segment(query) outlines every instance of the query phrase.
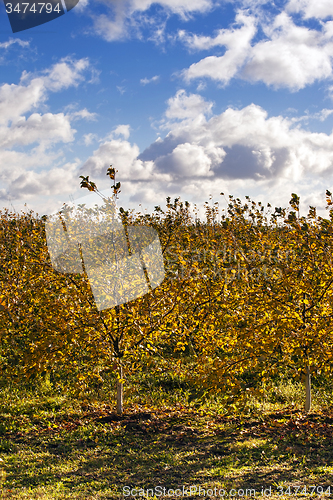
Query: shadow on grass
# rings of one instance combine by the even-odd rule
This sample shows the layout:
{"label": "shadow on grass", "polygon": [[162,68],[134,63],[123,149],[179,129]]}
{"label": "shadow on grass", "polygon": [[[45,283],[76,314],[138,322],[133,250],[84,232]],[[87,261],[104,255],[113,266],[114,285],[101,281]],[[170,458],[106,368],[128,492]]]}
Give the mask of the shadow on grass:
{"label": "shadow on grass", "polygon": [[[167,491],[185,488],[187,498],[199,498],[194,492],[195,486],[202,493],[210,488],[213,493],[209,498],[221,498],[223,489],[227,494],[231,489],[249,492],[247,496],[261,496],[262,487],[271,493],[270,498],[284,498],[281,494],[290,486],[289,497],[298,491],[297,498],[309,497],[311,485],[321,486],[326,492],[332,477],[333,443],[332,439],[333,419],[329,413],[316,413],[304,415],[295,410],[288,410],[252,417],[221,417],[188,408],[171,409],[166,408],[148,412],[129,410],[121,417],[116,416],[104,405],[102,410],[93,408],[80,414],[64,412],[47,418],[34,417],[19,430],[5,430],[9,418],[1,416],[2,432],[0,447],[3,468],[2,483],[2,498],[73,498],[108,499],[135,498],[127,494],[132,490],[139,497],[151,490],[164,493],[155,498],[176,498]],[[155,490],[158,485],[162,490]],[[153,498],[151,491],[148,497]]]}

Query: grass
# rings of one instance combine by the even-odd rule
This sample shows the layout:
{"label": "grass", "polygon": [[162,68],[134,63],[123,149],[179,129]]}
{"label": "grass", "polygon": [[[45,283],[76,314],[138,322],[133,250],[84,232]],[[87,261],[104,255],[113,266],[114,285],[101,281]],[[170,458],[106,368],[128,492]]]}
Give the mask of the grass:
{"label": "grass", "polygon": [[[285,498],[318,498],[322,490],[333,494],[332,476],[333,470],[333,404],[329,389],[315,387],[313,409],[308,415],[303,412],[302,386],[283,380],[268,388],[262,401],[249,396],[246,407],[236,413],[214,398],[200,405],[188,402],[187,390],[179,388],[151,386],[149,395],[145,390],[131,391],[122,417],[118,419],[109,400],[79,401],[56,393],[49,382],[31,392],[12,388],[2,389],[0,396],[1,405],[0,422],[0,499],[101,499],[148,498],[164,499],[187,498],[226,498],[256,497]],[[185,487],[184,497],[169,491]],[[136,496],[127,495],[131,490]]]}

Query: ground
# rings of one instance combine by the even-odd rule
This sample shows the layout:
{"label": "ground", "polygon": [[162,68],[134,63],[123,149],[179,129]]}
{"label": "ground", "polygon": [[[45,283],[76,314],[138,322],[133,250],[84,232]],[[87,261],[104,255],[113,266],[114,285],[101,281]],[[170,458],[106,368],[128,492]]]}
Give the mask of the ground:
{"label": "ground", "polygon": [[1,499],[95,499],[154,498],[163,500],[173,498],[247,498],[251,497],[290,498],[315,498],[333,495],[333,413],[329,410],[306,413],[300,408],[275,405],[274,411],[261,408],[244,415],[220,413],[215,408],[181,405],[148,407],[132,404],[126,408],[123,417],[117,417],[110,406],[102,402],[75,404],[65,398],[46,397],[24,398],[11,402],[8,398],[2,405],[0,417],[0,443]]}

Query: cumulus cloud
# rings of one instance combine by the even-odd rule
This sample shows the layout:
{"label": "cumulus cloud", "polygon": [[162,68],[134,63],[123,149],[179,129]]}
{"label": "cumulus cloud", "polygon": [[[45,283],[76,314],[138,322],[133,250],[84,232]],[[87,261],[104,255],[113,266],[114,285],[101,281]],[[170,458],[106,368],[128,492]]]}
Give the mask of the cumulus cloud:
{"label": "cumulus cloud", "polygon": [[[84,80],[83,72],[89,67],[89,62],[87,58],[83,58],[78,60],[74,60],[69,57],[65,57],[60,62],[55,64],[52,68],[45,70],[43,80],[47,90],[56,92],[67,88],[71,86],[78,86],[78,84]],[[26,73],[23,80],[25,80],[30,76]]]}
{"label": "cumulus cloud", "polygon": [[[240,110],[229,108],[221,114],[199,122],[193,117],[190,121],[186,116],[179,126],[172,129],[164,139],[159,139],[142,153],[138,158],[144,161],[152,161],[160,173],[171,173],[175,181],[190,177],[203,176],[218,179],[249,179],[269,182],[279,178],[298,180],[306,173],[322,175],[333,170],[333,134],[315,133],[309,132],[294,124],[293,120],[278,116],[268,117],[267,112],[259,106],[252,104]],[[323,115],[327,114],[324,109]]]}
{"label": "cumulus cloud", "polygon": [[118,125],[114,131],[113,130],[113,135],[120,136],[118,135],[122,135],[125,139],[128,139],[130,135],[130,125],[126,124],[128,125]]}
{"label": "cumulus cloud", "polygon": [[327,109],[325,108],[313,116],[321,121],[325,121],[329,115],[330,116],[333,112],[333,109]]}
{"label": "cumulus cloud", "polygon": [[179,33],[179,38],[192,50],[206,50],[218,46],[222,46],[226,47],[226,53],[222,56],[209,56],[204,58],[197,63],[192,64],[188,69],[183,72],[184,78],[188,81],[197,78],[204,77],[208,77],[226,84],[234,77],[244,63],[248,55],[251,48],[250,43],[256,32],[256,25],[255,18],[239,11],[236,17],[236,24],[241,27],[229,29],[224,29],[220,30],[216,37],[211,37],[192,35],[188,35],[183,31]]}
{"label": "cumulus cloud", "polygon": [[70,142],[74,140],[75,129],[71,129],[69,118],[62,113],[57,114],[47,113],[43,115],[37,113],[33,113],[27,119],[23,116],[16,120],[14,124],[10,127],[0,127],[0,148],[9,148],[15,145],[22,146],[30,145],[34,143],[38,143],[46,146],[46,144],[54,144],[58,142]]}
{"label": "cumulus cloud", "polygon": [[167,109],[165,113],[166,118],[173,120],[183,120],[189,118],[194,118],[200,115],[210,114],[214,103],[205,101],[203,97],[197,94],[192,94],[188,95],[184,89],[182,89],[177,92],[175,96],[170,98],[167,103],[168,105]]}
{"label": "cumulus cloud", "polygon": [[59,92],[72,86],[77,86],[85,79],[85,73],[89,68],[89,61],[85,59],[76,60],[69,58],[65,58],[49,68],[37,74],[23,72],[19,84],[4,84],[0,86],[0,171],[1,179],[8,186],[2,189],[0,195],[2,199],[34,196],[38,191],[42,194],[48,194],[53,186],[55,195],[58,189],[66,191],[74,172],[74,166],[60,167],[55,166],[63,154],[60,150],[55,150],[54,146],[59,143],[71,143],[74,139],[76,131],[72,126],[71,122],[78,119],[96,119],[94,114],[85,109],[70,113],[42,113],[38,110],[44,107],[51,92]]}
{"label": "cumulus cloud", "polygon": [[130,170],[139,154],[139,149],[137,145],[131,145],[128,141],[119,139],[111,139],[113,140],[106,141],[101,144],[98,149],[94,151],[93,155],[87,160],[81,168],[81,172],[89,171],[89,175],[99,178],[105,175],[106,170],[111,164],[118,165],[122,165],[129,175]]}
{"label": "cumulus cloud", "polygon": [[181,178],[190,177],[212,176],[214,174],[210,169],[212,161],[204,147],[199,145],[186,142],[182,144],[178,144],[172,152],[166,155],[157,158],[155,162],[157,169],[163,172],[174,175]]}
{"label": "cumulus cloud", "polygon": [[[313,83],[317,80],[323,80],[332,78],[333,37],[333,21],[322,22],[322,29],[316,29],[297,24],[291,16],[298,9],[305,15],[310,12],[310,6],[317,6],[318,2],[291,0],[287,7],[289,14],[285,11],[275,16],[260,13],[250,14],[251,10],[239,10],[235,19],[235,27],[219,30],[216,36],[199,36],[195,34],[188,34],[183,30],[178,33],[178,38],[192,51],[198,50],[202,51],[211,50],[217,47],[225,47],[225,55],[210,55],[193,64],[181,73],[187,82],[200,78],[209,78],[226,85],[235,77],[240,78],[253,82],[262,82],[277,89],[285,87],[295,91]],[[259,40],[253,41],[259,26],[265,35]],[[329,12],[323,8],[329,5],[321,1],[318,6],[323,9],[318,12]],[[332,3],[330,8],[332,14]]]}
{"label": "cumulus cloud", "polygon": [[[15,196],[15,198],[26,197],[30,197],[44,195],[54,195],[66,192],[72,192],[73,180],[77,171],[78,164],[74,163],[67,163],[62,167],[52,168],[49,170],[44,170],[41,172],[32,171],[32,170],[23,172],[12,181],[11,186],[11,191]],[[5,200],[8,197],[4,196]]]}
{"label": "cumulus cloud", "polygon": [[120,124],[113,130],[102,139],[99,140],[100,143],[106,142],[110,140],[112,140],[122,135],[124,139],[128,139],[130,135],[130,132],[131,128],[129,124]]}
{"label": "cumulus cloud", "polygon": [[89,67],[89,63],[87,59],[75,60],[69,58],[65,58],[43,72],[39,75],[33,75],[25,71],[22,74],[21,79],[19,84],[3,84],[0,88],[0,125],[6,124],[10,121],[14,121],[26,113],[41,105],[46,99],[49,92],[58,92],[72,86],[76,86],[84,79],[83,72]]}
{"label": "cumulus cloud", "polygon": [[[253,104],[240,109],[228,108],[219,114],[212,114],[213,104],[198,94],[191,94],[181,89],[167,101],[161,131],[168,130],[164,138],[159,138],[141,153],[138,146],[130,140],[130,126],[126,124],[117,125],[98,145],[83,166],[79,160],[65,164],[59,152],[48,148],[43,143],[43,134],[52,138],[51,143],[71,141],[75,132],[71,127],[72,115],[33,112],[11,123],[12,131],[10,135],[0,135],[0,177],[9,182],[8,188],[0,190],[0,199],[6,200],[10,197],[28,200],[40,195],[49,196],[59,193],[71,193],[79,175],[89,175],[104,193],[110,188],[110,182],[105,173],[110,164],[119,169],[118,178],[122,183],[121,205],[141,203],[152,207],[162,202],[166,196],[175,195],[196,203],[204,202],[210,193],[216,196],[222,191],[240,196],[255,193],[260,199],[279,206],[287,204],[291,191],[300,194],[307,203],[316,204],[325,188],[331,189],[328,183],[333,173],[333,134],[315,133],[303,129],[300,122],[281,116],[269,116],[263,107]],[[332,110],[324,109],[311,116],[320,120],[330,115]],[[88,146],[99,139],[93,134],[83,136]],[[33,147],[25,152],[14,149],[15,144],[31,146],[34,139]],[[310,197],[310,191],[314,193],[315,199]]]}
{"label": "cumulus cloud", "polygon": [[333,17],[333,5],[331,0],[290,0],[286,6],[286,10],[292,13],[301,13],[304,18],[307,19],[311,18],[324,19],[328,17]]}
{"label": "cumulus cloud", "polygon": [[132,144],[128,141],[123,139],[112,139],[104,142],[94,151],[92,156],[83,164],[79,171],[79,175],[87,175],[104,181],[102,188],[109,182],[105,180],[105,174],[107,169],[111,164],[115,166],[121,166],[122,176],[131,181],[141,181],[170,179],[170,175],[159,175],[153,171],[154,165],[152,161],[143,161],[138,159],[139,153],[139,149],[136,144]]}
{"label": "cumulus cloud", "polygon": [[178,37],[190,50],[208,50],[214,47],[220,47],[224,46],[232,50],[237,49],[241,50],[249,46],[249,43],[253,37],[256,31],[255,25],[256,23],[255,17],[247,14],[245,11],[239,10],[236,15],[234,24],[240,27],[237,28],[225,29],[219,29],[215,37],[205,36],[201,36],[194,34],[190,34],[183,30],[178,31]]}
{"label": "cumulus cloud", "polygon": [[301,26],[296,26],[291,18],[284,12],[275,18],[273,25],[265,30],[270,39],[261,41],[252,48],[249,60],[243,69],[242,76],[252,81],[262,81],[277,88],[282,87],[288,87],[293,90],[298,90],[312,83],[316,80],[328,79],[332,74],[332,66],[333,46],[331,28],[330,24],[321,32]]}
{"label": "cumulus cloud", "polygon": [[[211,111],[212,104],[204,100],[202,96],[193,94],[188,95],[183,89],[168,101],[162,128],[171,127],[164,138],[159,138],[141,153],[136,144],[131,143],[129,137],[117,138],[114,134],[102,143],[80,169],[80,173],[100,180],[102,187],[106,187],[105,172],[109,165],[121,166],[119,177],[129,202],[141,201],[154,206],[167,196],[173,194],[197,202],[204,201],[209,193],[217,194],[222,191],[234,194],[254,192],[263,195],[267,201],[281,205],[281,197],[288,197],[292,191],[298,192],[301,187],[310,200],[308,191],[317,187],[316,197],[333,173],[333,134],[309,132],[291,119],[281,116],[269,116],[262,107],[252,104],[241,109],[227,108],[223,113],[214,115],[204,112]],[[328,115],[330,110],[322,110],[317,118]],[[192,110],[199,105],[197,113]],[[202,114],[199,121],[196,113]]]}

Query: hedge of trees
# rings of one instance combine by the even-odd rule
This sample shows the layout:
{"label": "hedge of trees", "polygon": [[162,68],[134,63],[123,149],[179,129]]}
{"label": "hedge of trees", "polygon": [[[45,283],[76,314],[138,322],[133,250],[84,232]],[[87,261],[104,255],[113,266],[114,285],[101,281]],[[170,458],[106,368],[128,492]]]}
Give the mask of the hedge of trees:
{"label": "hedge of trees", "polygon": [[[103,373],[112,369],[118,376],[118,412],[122,412],[122,383],[126,374],[145,369],[162,370],[171,362],[174,369],[182,370],[191,365],[189,380],[200,392],[223,393],[235,398],[244,393],[244,374],[255,373],[263,381],[286,370],[303,379],[306,393],[306,411],[311,408],[311,375],[329,375],[332,370],[332,334],[333,280],[332,271],[333,225],[332,194],[327,190],[326,197],[329,219],[319,217],[311,206],[307,216],[299,215],[299,197],[293,192],[289,208],[266,207],[247,198],[244,203],[230,195],[227,209],[220,212],[218,202],[205,204],[205,221],[199,219],[195,208],[191,212],[189,203],[176,198],[172,204],[169,197],[164,210],[158,205],[151,214],[129,212],[120,208],[118,213],[124,227],[141,226],[153,227],[158,233],[165,265],[165,279],[157,288],[130,302],[98,311],[87,274],[65,274],[53,269],[47,246],[45,230],[46,216],[40,217],[32,212],[18,214],[5,210],[0,213],[0,275],[1,283],[0,306],[0,368],[2,376],[17,380],[31,378],[41,373],[71,374],[72,379],[83,390],[95,381],[103,384]],[[120,183],[115,183],[115,170],[110,168],[107,173],[114,182],[114,194],[119,194]],[[96,185],[83,176],[81,186],[97,192]],[[93,216],[93,210],[81,205],[80,210],[86,217]],[[104,199],[106,207],[111,201]]]}

